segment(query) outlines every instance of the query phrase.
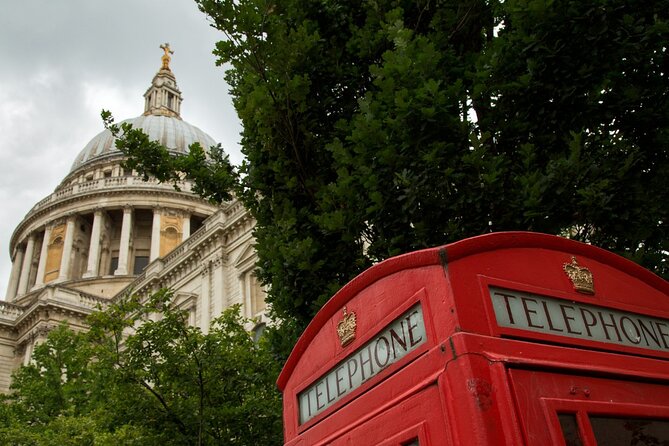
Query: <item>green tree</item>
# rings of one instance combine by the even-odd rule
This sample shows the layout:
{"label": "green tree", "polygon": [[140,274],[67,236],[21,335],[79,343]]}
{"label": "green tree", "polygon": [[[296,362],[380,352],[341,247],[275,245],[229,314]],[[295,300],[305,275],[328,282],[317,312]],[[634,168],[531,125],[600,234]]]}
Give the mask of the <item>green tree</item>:
{"label": "green tree", "polygon": [[116,427],[109,423],[110,413],[117,408],[108,404],[106,397],[98,389],[109,388],[112,383],[107,379],[114,373],[100,374],[102,368],[97,355],[98,351],[86,333],[76,333],[63,324],[50,332],[44,342],[35,347],[30,364],[19,369],[12,377],[11,393],[3,398],[5,404],[0,404],[0,444],[47,446],[82,445],[150,444],[146,442],[152,438],[143,433],[141,427],[128,424]]}
{"label": "green tree", "polygon": [[[226,444],[235,445],[280,444],[282,439],[280,398],[274,384],[279,369],[262,340],[258,344],[244,328],[244,320],[239,317],[239,306],[231,307],[213,322],[207,334],[202,333],[199,328],[189,325],[186,311],[173,307],[173,294],[163,289],[141,305],[136,297],[118,303],[92,321],[91,334],[99,343],[108,345],[104,352],[112,352],[114,369],[120,374],[121,381],[134,395],[129,400],[127,395],[115,395],[125,400],[119,403],[123,413],[131,415],[126,421],[142,419],[142,423],[154,432],[157,439],[168,444]],[[150,313],[157,317],[147,318]]]}
{"label": "green tree", "polygon": [[200,8],[225,35],[214,52],[225,67],[238,115],[243,122],[242,149],[247,161],[236,171],[218,151],[208,163],[197,147],[194,155],[173,159],[141,143],[141,136],[128,127],[118,130],[126,135],[117,144],[130,155],[130,166],[167,182],[186,175],[197,182],[203,195],[216,201],[232,190],[255,216],[259,278],[269,286],[268,302],[280,324],[274,338],[276,350],[286,356],[296,338],[327,298],[364,268],[389,256],[486,232],[504,230],[531,230],[564,235],[618,252],[667,277],[667,212],[668,137],[669,0],[640,3],[627,0],[515,0],[505,1],[465,0],[461,2],[392,0],[342,1],[196,0]]}
{"label": "green tree", "polygon": [[29,365],[21,368],[13,375],[11,389],[15,391],[12,397],[30,424],[43,424],[64,413],[78,414],[87,409],[89,401],[87,394],[88,385],[93,379],[88,367],[93,355],[84,335],[72,331],[63,323],[49,333],[46,342],[37,345],[32,354],[32,360]]}
{"label": "green tree", "polygon": [[135,296],[122,299],[90,317],[91,330],[86,333],[74,333],[64,325],[50,332],[45,342],[36,347],[31,364],[20,369],[14,376],[12,390],[0,412],[0,443],[23,445],[105,445],[128,444],[157,445],[202,445],[225,444],[235,445],[282,444],[280,397],[274,385],[279,367],[271,356],[264,339],[257,344],[246,330],[235,306],[213,322],[207,334],[188,324],[186,313],[172,305],[173,295],[164,289],[144,302]]}

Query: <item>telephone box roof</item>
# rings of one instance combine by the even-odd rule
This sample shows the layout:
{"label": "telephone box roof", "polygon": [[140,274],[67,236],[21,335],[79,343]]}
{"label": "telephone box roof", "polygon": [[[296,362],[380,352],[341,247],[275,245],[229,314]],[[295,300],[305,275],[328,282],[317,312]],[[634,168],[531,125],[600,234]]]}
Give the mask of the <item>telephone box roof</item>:
{"label": "telephone box roof", "polygon": [[669,283],[635,263],[603,249],[583,243],[556,236],[538,233],[524,232],[499,232],[473,237],[446,245],[413,252],[388,259],[368,269],[349,282],[332,297],[316,315],[297,342],[277,380],[277,384],[280,390],[284,390],[296,366],[314,338],[340,309],[359,292],[382,278],[406,269],[441,264],[446,271],[450,264],[462,259],[480,254],[507,249],[540,249],[565,252],[573,255],[586,257],[637,279],[665,294],[669,294]]}

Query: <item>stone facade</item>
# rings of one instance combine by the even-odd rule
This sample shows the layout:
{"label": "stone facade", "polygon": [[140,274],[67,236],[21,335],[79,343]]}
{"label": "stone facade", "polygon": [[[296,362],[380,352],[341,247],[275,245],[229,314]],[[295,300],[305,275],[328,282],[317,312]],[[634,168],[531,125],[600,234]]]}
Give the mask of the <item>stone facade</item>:
{"label": "stone facade", "polygon": [[[211,321],[229,306],[240,303],[244,315],[257,321],[249,329],[260,328],[265,322],[264,293],[253,275],[255,256],[252,237],[253,219],[237,200],[214,206],[193,194],[191,182],[183,181],[176,190],[171,184],[161,184],[153,179],[145,181],[135,172],[125,170],[122,165],[123,155],[115,148],[112,134],[106,130],[93,139],[76,158],[71,171],[53,193],[36,204],[17,227],[11,239],[10,251],[13,264],[5,301],[0,303],[0,391],[8,391],[12,371],[29,360],[35,345],[43,340],[48,332],[64,320],[74,329],[85,329],[85,317],[98,307],[130,292],[147,296],[166,286],[174,291],[175,305],[190,311],[191,323],[206,332]],[[183,121],[180,116],[181,94],[169,65],[165,60],[145,94],[145,112],[141,117],[127,120],[175,153],[185,153],[191,143],[198,142],[204,147],[214,146],[214,141],[199,129]]]}

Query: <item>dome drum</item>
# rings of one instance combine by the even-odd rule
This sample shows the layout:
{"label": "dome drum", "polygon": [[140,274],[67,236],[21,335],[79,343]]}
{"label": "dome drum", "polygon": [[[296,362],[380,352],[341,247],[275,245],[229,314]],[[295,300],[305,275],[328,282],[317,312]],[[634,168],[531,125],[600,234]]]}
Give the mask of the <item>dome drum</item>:
{"label": "dome drum", "polygon": [[49,283],[69,282],[91,278],[123,276],[137,276],[152,261],[167,254],[199,228],[208,214],[197,216],[190,207],[147,206],[111,205],[103,207],[93,207],[79,212],[62,214],[56,218],[46,219],[42,226],[26,232],[24,238],[18,239],[14,247],[14,262],[21,267],[14,285],[10,287],[8,298],[12,299],[44,286]]}
{"label": "dome drum", "polygon": [[[36,204],[17,227],[11,239],[10,248],[12,252],[18,242],[25,239],[28,233],[46,225],[65,214],[93,212],[95,208],[120,208],[127,204],[138,207],[150,208],[159,205],[164,207],[191,213],[196,216],[203,217],[211,214],[215,209],[212,205],[191,193],[191,182],[185,181],[179,184],[180,191],[175,190],[172,184],[162,184],[153,178],[147,181],[132,172],[129,176],[124,172],[119,163],[102,165],[95,171],[86,171],[74,177],[70,175],[53,193]],[[90,175],[91,179],[86,179]]]}

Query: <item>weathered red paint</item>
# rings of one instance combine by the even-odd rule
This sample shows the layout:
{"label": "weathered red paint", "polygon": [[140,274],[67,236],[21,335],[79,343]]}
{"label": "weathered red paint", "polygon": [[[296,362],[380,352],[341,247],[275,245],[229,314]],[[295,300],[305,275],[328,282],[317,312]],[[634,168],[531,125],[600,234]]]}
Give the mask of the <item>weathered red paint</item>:
{"label": "weathered red paint", "polygon": [[[320,311],[298,341],[277,382],[284,396],[285,445],[406,445],[417,439],[420,445],[508,445],[565,444],[557,414],[565,412],[576,416],[583,445],[597,444],[588,416],[602,412],[639,417],[669,418],[669,349],[663,349],[665,320],[669,320],[669,283],[617,255],[591,246],[548,235],[516,232],[490,234],[393,258],[372,267],[343,287]],[[415,343],[417,347],[349,392],[344,394],[344,369],[335,369],[418,302],[422,308],[427,340]],[[490,287],[522,293],[514,297],[497,297],[522,303],[520,315],[528,320],[530,329],[541,324],[542,332],[497,323],[490,292]],[[595,295],[578,293],[562,268],[574,256],[594,274]],[[334,386],[325,383],[312,392],[321,412],[301,423],[298,417],[298,395],[331,372]],[[357,315],[357,339],[342,348],[335,330],[344,306]],[[580,310],[585,326],[600,324],[605,336],[618,337],[627,344],[605,343],[574,328]],[[641,335],[657,349],[639,348]],[[390,335],[378,342],[388,346]],[[378,364],[390,362],[383,355]],[[539,322],[540,313],[549,319]]]}

